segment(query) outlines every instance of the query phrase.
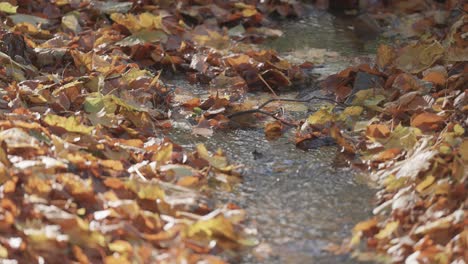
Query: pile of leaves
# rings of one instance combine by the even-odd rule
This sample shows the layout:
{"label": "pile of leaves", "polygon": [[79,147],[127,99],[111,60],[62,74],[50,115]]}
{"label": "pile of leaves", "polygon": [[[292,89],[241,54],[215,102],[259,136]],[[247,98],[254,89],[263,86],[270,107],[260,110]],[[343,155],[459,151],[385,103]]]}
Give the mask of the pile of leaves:
{"label": "pile of leaves", "polygon": [[468,139],[466,130],[468,119],[468,42],[466,33],[468,26],[468,5],[464,4],[463,9],[449,27],[436,30],[441,34],[429,34],[400,46],[381,45],[378,50],[375,66],[364,64],[348,68],[327,78],[322,84],[324,91],[334,96],[337,101],[346,103],[348,107],[341,111],[332,106],[325,107],[314,113],[306,120],[297,134],[297,145],[303,146],[317,138],[327,136],[333,138],[353,160],[354,165],[370,170],[372,178],[381,188],[377,195],[378,205],[373,212],[375,217],[354,226],[352,240],[342,248],[330,247],[330,249],[341,253],[343,249],[353,248],[358,257],[369,257],[365,252],[370,249],[389,257],[388,261],[400,263],[463,263],[467,260],[468,236],[466,227],[468,223]]}
{"label": "pile of leaves", "polygon": [[230,89],[231,98],[212,97],[201,104],[198,99],[182,102],[184,107],[206,112],[202,122],[215,116],[222,121],[224,109],[248,90],[278,90],[290,88],[304,79],[302,69],[282,59],[273,51],[253,49],[249,44],[282,33],[269,27],[268,15],[294,16],[301,10],[297,4],[255,1],[135,1],[11,0],[0,2],[0,17],[2,24],[0,31],[0,258],[16,263],[57,263],[61,262],[100,263],[164,263],[185,262],[224,263],[223,259],[214,255],[231,253],[255,244],[244,224],[245,212],[233,204],[220,205],[210,197],[213,189],[230,190],[240,179],[236,166],[230,165],[221,150],[211,153],[201,144],[189,152],[163,136],[172,125],[170,117],[174,109],[174,93],[160,80],[161,72],[178,74],[193,82],[208,83]]}

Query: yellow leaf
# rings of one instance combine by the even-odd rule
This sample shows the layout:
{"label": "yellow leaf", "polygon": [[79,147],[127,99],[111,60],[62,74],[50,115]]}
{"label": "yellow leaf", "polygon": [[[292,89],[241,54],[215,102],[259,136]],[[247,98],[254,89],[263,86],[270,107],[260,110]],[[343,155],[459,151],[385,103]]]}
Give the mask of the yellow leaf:
{"label": "yellow leaf", "polygon": [[196,148],[198,155],[202,158],[208,161],[210,164],[212,166],[223,171],[228,171],[233,169],[233,166],[228,166],[228,163],[226,157],[219,153],[213,154],[215,155],[210,155],[208,151],[204,145],[202,144],[198,144]]}
{"label": "yellow leaf", "polygon": [[382,239],[389,238],[392,234],[398,227],[399,225],[399,221],[393,221],[388,223],[387,223],[384,229],[380,230],[380,231],[376,236],[375,234],[375,238],[380,239]]}
{"label": "yellow leaf", "polygon": [[164,164],[172,160],[173,144],[169,143],[167,143],[159,148],[159,149],[153,156],[153,160],[157,161],[159,165]]}
{"label": "yellow leaf", "polygon": [[435,179],[435,177],[431,175],[429,175],[421,182],[416,186],[416,190],[420,193],[425,189],[434,183]]}
{"label": "yellow leaf", "polygon": [[336,117],[329,109],[322,108],[314,113],[315,114],[310,115],[307,120],[309,124],[314,125],[323,125],[335,121]]}
{"label": "yellow leaf", "polygon": [[165,198],[164,197],[165,194],[164,191],[161,187],[158,182],[155,181],[141,182],[135,179],[133,179],[126,182],[126,187],[133,191],[141,199],[146,199],[153,200]]}
{"label": "yellow leaf", "polygon": [[185,187],[189,187],[194,185],[198,183],[199,182],[199,178],[194,176],[186,176],[181,178],[177,181],[177,185],[183,186]]}
{"label": "yellow leaf", "polygon": [[253,16],[257,14],[257,10],[254,8],[246,8],[248,9],[244,9],[242,12],[242,15],[245,17],[249,17]]}
{"label": "yellow leaf", "polygon": [[121,171],[124,170],[124,166],[123,166],[122,162],[121,162],[117,160],[101,160],[100,159],[99,164],[107,168],[112,169],[117,171]]}
{"label": "yellow leaf", "polygon": [[8,250],[4,247],[1,245],[0,246],[0,258],[2,259],[6,259],[8,256]]}
{"label": "yellow leaf", "polygon": [[164,29],[162,22],[162,16],[154,14],[147,12],[137,15],[129,14],[125,14],[115,13],[110,16],[113,21],[129,29],[133,33],[146,29],[148,30],[155,29]]}
{"label": "yellow leaf", "polygon": [[395,178],[397,177],[393,174],[390,174],[384,181],[384,185],[386,186],[386,190],[388,191],[392,191],[397,190],[406,185],[407,179],[405,178]]}
{"label": "yellow leaf", "polygon": [[215,236],[222,236],[226,238],[230,239],[236,242],[238,238],[231,222],[227,219],[221,214],[220,214],[212,218],[205,220],[205,219],[197,221],[196,223],[190,226],[187,233],[190,238],[196,235],[205,235],[210,238],[212,238]]}
{"label": "yellow leaf", "polygon": [[342,115],[351,116],[357,116],[361,115],[363,111],[363,107],[359,106],[350,106],[346,108],[345,108],[342,114]]}
{"label": "yellow leaf", "polygon": [[455,124],[454,128],[453,129],[455,133],[455,135],[460,136],[464,135],[465,131],[465,129],[459,124]]}
{"label": "yellow leaf", "polygon": [[104,264],[131,264],[131,263],[127,258],[126,256],[118,255],[112,255],[110,256],[106,256],[104,259]]}
{"label": "yellow leaf", "polygon": [[465,162],[468,161],[468,139],[464,139],[464,140],[460,146],[459,148],[459,152],[461,156],[461,157]]}
{"label": "yellow leaf", "polygon": [[18,7],[16,6],[14,6],[7,2],[3,2],[1,3],[0,4],[0,12],[2,12],[10,14],[15,14],[17,10]]}
{"label": "yellow leaf", "polygon": [[94,129],[95,128],[91,126],[87,126],[80,123],[75,116],[71,116],[67,118],[65,117],[60,116],[51,114],[49,114],[44,118],[44,122],[51,126],[54,126],[63,128],[69,132],[73,132],[78,133],[87,134],[91,133]]}
{"label": "yellow leaf", "polygon": [[132,246],[129,242],[122,240],[117,240],[108,244],[109,249],[112,251],[121,253],[130,252],[134,249],[133,248]]}
{"label": "yellow leaf", "polygon": [[369,230],[373,228],[377,225],[378,222],[376,218],[373,218],[368,220],[360,222],[354,226],[356,227],[353,228],[353,232],[365,231]]}

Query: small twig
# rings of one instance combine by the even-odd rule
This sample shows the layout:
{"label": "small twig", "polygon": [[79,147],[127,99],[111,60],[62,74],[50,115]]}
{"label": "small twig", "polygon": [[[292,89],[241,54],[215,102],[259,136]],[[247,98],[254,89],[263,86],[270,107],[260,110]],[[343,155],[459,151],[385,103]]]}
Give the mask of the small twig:
{"label": "small twig", "polygon": [[267,87],[272,93],[276,98],[278,96],[272,88],[268,83],[262,76],[261,74],[257,74],[259,78]]}
{"label": "small twig", "polygon": [[258,109],[255,109],[257,113],[258,113],[269,116],[277,120],[286,125],[293,127],[297,126],[297,124],[293,123],[290,122],[278,117],[274,114],[269,112]]}
{"label": "small twig", "polygon": [[312,97],[305,99],[296,99],[280,98],[276,98],[270,99],[263,103],[255,109],[251,109],[237,112],[227,115],[226,117],[230,119],[234,117],[249,114],[257,113],[269,116],[281,122],[286,125],[291,126],[296,126],[296,124],[289,122],[278,117],[273,113],[272,113],[262,110],[265,107],[269,104],[276,101],[291,102],[303,102],[303,103],[312,101],[313,100],[318,100],[329,101],[345,107],[347,106],[346,104],[338,102],[332,99],[323,97],[312,96]]}
{"label": "small twig", "polygon": [[280,98],[276,98],[270,99],[265,102],[258,107],[257,109],[259,109],[264,108],[264,107],[272,102],[278,101],[291,102],[300,102],[304,103],[309,102],[313,100],[317,100],[328,101],[344,107],[347,107],[348,105],[344,103],[338,102],[330,98],[313,96],[306,99],[296,99]]}

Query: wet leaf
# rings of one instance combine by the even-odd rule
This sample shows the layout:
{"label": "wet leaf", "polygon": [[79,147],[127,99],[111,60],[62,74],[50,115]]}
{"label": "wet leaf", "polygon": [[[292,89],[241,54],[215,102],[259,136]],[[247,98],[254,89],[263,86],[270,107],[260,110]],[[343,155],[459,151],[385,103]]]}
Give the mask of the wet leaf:
{"label": "wet leaf", "polygon": [[265,126],[265,134],[266,138],[270,140],[274,140],[278,138],[282,135],[283,125],[278,121],[273,121],[275,122],[267,123]]}
{"label": "wet leaf", "polygon": [[336,117],[331,111],[331,109],[327,109],[323,108],[310,115],[307,119],[308,123],[312,125],[324,125],[335,121]]}

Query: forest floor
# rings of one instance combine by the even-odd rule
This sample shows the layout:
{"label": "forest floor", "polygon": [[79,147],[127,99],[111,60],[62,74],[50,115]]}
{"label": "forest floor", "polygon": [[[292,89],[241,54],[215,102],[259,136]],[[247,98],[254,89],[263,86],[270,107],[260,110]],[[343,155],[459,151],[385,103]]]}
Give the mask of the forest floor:
{"label": "forest floor", "polygon": [[[234,129],[233,124],[248,125],[264,120],[266,137],[272,141],[287,130],[296,129],[295,141],[298,148],[309,148],[316,139],[329,138],[339,145],[353,166],[369,171],[371,180],[379,186],[374,217],[355,226],[350,241],[327,247],[329,251],[340,254],[352,251],[357,258],[410,263],[464,263],[468,258],[467,164],[468,160],[467,117],[468,39],[468,5],[460,1],[394,1],[391,6],[370,5],[361,32],[382,27],[386,36],[394,41],[394,45],[382,44],[378,49],[375,62],[350,67],[319,82],[325,96],[282,99],[282,93],[310,85],[313,62],[293,63],[281,57],[276,51],[261,49],[255,44],[282,34],[275,26],[275,17],[290,18],[304,16],[304,5],[291,1],[156,1],[113,2],[109,1],[38,0],[26,1],[11,0],[0,2],[0,94],[0,259],[8,259],[16,263],[198,263],[224,263],[240,251],[257,246],[257,241],[246,224],[248,217],[243,209],[231,203],[220,206],[210,200],[210,193],[220,186],[227,190],[241,181],[240,164],[231,164],[221,150],[210,151],[201,143],[191,152],[163,136],[173,128],[172,116],[183,116],[191,122],[193,135],[211,137],[215,130]],[[185,76],[188,81],[217,88],[205,101],[173,90],[162,81],[162,76]],[[306,102],[319,99],[327,104],[304,120],[297,120],[280,111],[282,101]],[[257,91],[271,92],[271,99],[260,105],[246,99],[244,94]]]}

